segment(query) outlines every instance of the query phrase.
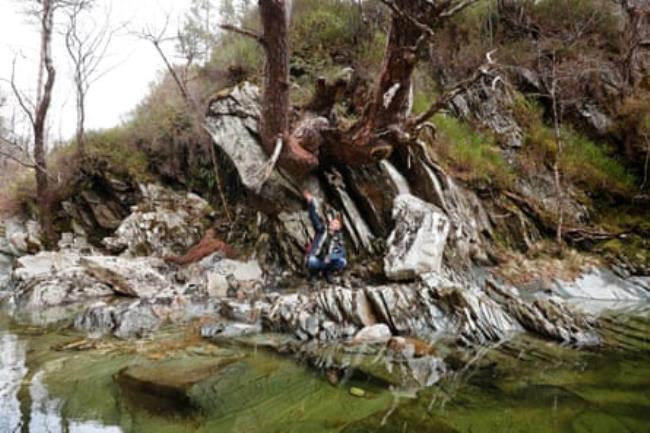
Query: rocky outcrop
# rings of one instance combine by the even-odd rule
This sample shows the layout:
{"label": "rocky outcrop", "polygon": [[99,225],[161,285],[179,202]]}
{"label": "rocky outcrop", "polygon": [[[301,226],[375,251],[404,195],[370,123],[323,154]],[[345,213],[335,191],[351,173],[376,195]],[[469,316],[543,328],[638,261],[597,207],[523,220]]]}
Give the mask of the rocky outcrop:
{"label": "rocky outcrop", "polygon": [[427,277],[419,284],[396,286],[373,286],[357,289],[332,287],[311,295],[294,294],[273,297],[257,304],[258,312],[249,314],[253,318],[260,317],[266,329],[294,333],[299,339],[328,341],[355,336],[364,328],[368,334],[377,325],[383,325],[393,335],[415,336],[430,339],[436,335],[445,334],[456,335],[460,342],[472,345],[501,341],[518,332],[527,331],[556,341],[581,345],[599,344],[600,340],[595,326],[596,320],[564,300],[548,296],[524,300],[514,288],[508,288],[491,281],[484,290],[462,288],[448,280],[432,274]]}
{"label": "rocky outcrop", "polygon": [[63,254],[55,252],[42,252],[32,256],[23,256],[17,260],[17,268],[13,271],[12,283],[15,288],[12,292],[12,300],[16,307],[23,311],[31,311],[106,297],[114,293],[110,286],[95,278],[85,268],[80,265],[80,256],[75,254]]}
{"label": "rocky outcrop", "polygon": [[131,213],[119,226],[113,236],[104,239],[103,243],[109,251],[131,257],[151,255],[161,257],[168,255],[183,254],[189,248],[200,240],[209,222],[208,217],[212,211],[208,203],[197,195],[191,193],[181,194],[155,184],[140,185],[141,202],[133,208]]}
{"label": "rocky outcrop", "polygon": [[106,256],[90,256],[81,258],[79,263],[87,272],[98,280],[110,286],[116,294],[140,298],[148,298],[170,294],[173,290],[167,266],[161,259],[150,257],[126,258]]}
{"label": "rocky outcrop", "polygon": [[217,304],[205,298],[194,299],[191,295],[178,294],[170,296],[136,300],[130,302],[113,300],[104,302],[97,302],[89,306],[76,317],[74,325],[77,329],[94,335],[110,334],[120,338],[142,337],[150,334],[164,324],[173,323],[179,324],[187,322],[195,318],[206,316],[215,317],[219,310]]}
{"label": "rocky outcrop", "polygon": [[388,250],[384,259],[384,271],[387,277],[394,280],[412,279],[420,275],[440,272],[442,264],[443,255],[450,229],[450,222],[446,215],[436,206],[425,202],[409,194],[401,194],[395,200],[393,206],[393,218],[396,222],[394,229],[387,240]]}
{"label": "rocky outcrop", "polygon": [[452,101],[451,105],[457,116],[468,120],[477,121],[497,134],[509,148],[520,148],[524,142],[524,132],[514,118],[512,109],[513,103],[509,90],[504,83],[502,77],[492,77],[491,82],[486,79],[479,81],[462,94],[456,96]]}
{"label": "rocky outcrop", "polygon": [[[476,260],[486,261],[484,238],[491,228],[486,212],[475,195],[457,184],[421,150],[413,149],[396,151],[392,160],[357,168],[345,167],[323,168],[319,177],[309,176],[304,179],[292,180],[278,169],[267,172],[269,159],[260,145],[257,133],[257,122],[259,111],[259,96],[257,88],[247,82],[221,94],[211,102],[207,118],[208,128],[219,151],[226,154],[236,168],[243,184],[255,198],[254,205],[264,213],[265,219],[261,226],[264,262],[273,255],[294,273],[303,272],[304,249],[314,234],[306,214],[300,189],[309,189],[323,204],[323,210],[335,209],[342,214],[347,236],[354,251],[354,257],[373,257],[382,252],[381,238],[385,238],[393,229],[395,218],[391,213],[395,199],[399,194],[410,194],[439,208],[440,221],[446,217],[449,221],[449,247],[445,253],[443,266],[455,268],[461,274]],[[413,278],[419,272],[430,270],[431,266],[424,266],[428,269],[395,269],[395,278]],[[394,246],[403,241],[393,237]],[[433,261],[433,268],[438,268],[438,258]]]}

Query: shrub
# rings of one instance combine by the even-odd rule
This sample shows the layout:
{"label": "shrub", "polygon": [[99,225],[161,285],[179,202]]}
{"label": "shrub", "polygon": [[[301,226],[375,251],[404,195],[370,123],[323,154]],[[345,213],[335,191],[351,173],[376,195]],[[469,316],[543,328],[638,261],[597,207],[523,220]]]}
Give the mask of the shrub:
{"label": "shrub", "polygon": [[111,173],[139,182],[151,181],[153,176],[149,169],[149,160],[145,152],[137,147],[130,138],[130,130],[125,127],[117,127],[109,129],[90,132],[87,136],[87,157],[93,165],[103,168],[107,166]]}
{"label": "shrub", "polygon": [[434,122],[438,129],[438,136],[434,145],[436,152],[458,176],[471,183],[489,184],[501,188],[506,188],[513,181],[513,172],[504,159],[492,136],[477,132],[468,125],[455,118],[443,115],[435,115]]}
{"label": "shrub", "polygon": [[564,144],[563,153],[560,163],[561,169],[566,178],[575,182],[580,183],[594,191],[607,192],[624,195],[630,194],[634,191],[635,177],[628,172],[620,161],[613,156],[614,152],[613,148],[603,143],[597,143],[569,128],[563,128],[562,135]]}

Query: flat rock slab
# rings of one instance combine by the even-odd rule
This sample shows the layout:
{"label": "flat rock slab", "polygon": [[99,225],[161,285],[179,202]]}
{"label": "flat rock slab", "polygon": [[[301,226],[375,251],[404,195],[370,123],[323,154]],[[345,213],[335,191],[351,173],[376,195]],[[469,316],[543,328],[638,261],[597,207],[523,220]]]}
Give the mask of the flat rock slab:
{"label": "flat rock slab", "polygon": [[650,300],[650,288],[646,287],[641,280],[625,280],[619,277],[609,270],[605,269],[592,268],[573,281],[569,282],[565,281],[556,281],[553,289],[554,293],[566,298],[576,298],[611,301],[621,301],[644,302]]}
{"label": "flat rock slab", "polygon": [[190,391],[193,386],[208,379],[230,364],[236,362],[238,358],[209,359],[203,358],[193,358],[191,359],[182,359],[130,366],[119,371],[114,378],[123,391],[137,395],[165,401],[173,408],[176,404],[180,408],[192,406],[190,395]]}

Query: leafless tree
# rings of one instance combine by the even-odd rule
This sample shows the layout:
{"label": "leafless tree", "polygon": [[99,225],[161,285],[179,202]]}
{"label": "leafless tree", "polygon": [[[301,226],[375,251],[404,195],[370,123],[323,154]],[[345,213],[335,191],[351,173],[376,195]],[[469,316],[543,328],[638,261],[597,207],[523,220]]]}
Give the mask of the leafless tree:
{"label": "leafless tree", "polygon": [[158,54],[166,67],[167,71],[174,81],[184,102],[187,114],[195,134],[205,144],[210,155],[213,167],[217,189],[228,220],[232,223],[233,221],[223,187],[218,163],[215,151],[210,139],[205,129],[204,112],[188,88],[189,70],[192,66],[193,61],[196,57],[193,49],[186,54],[186,61],[183,74],[180,74],[168,56],[163,48],[163,44],[167,42],[175,42],[180,45],[184,42],[178,37],[171,37],[167,35],[170,18],[169,14],[166,14],[166,18],[162,26],[157,28],[150,26],[130,32],[135,36],[152,44]]}
{"label": "leafless tree", "polygon": [[[33,156],[26,161],[18,157],[14,159],[35,170],[36,184],[37,205],[44,243],[48,247],[52,247],[56,240],[56,235],[53,222],[52,202],[46,158],[47,153],[46,144],[46,127],[56,75],[56,71],[52,56],[52,38],[54,30],[54,16],[56,11],[61,8],[71,6],[73,0],[31,0],[29,13],[35,17],[38,23],[40,38],[40,50],[35,101],[30,101],[17,85],[15,78],[15,61],[12,70],[12,76],[9,82],[14,96],[29,122],[31,126],[33,137]],[[15,147],[19,144],[4,136],[3,144]]]}
{"label": "leafless tree", "polygon": [[83,154],[85,150],[85,133],[86,99],[91,86],[98,80],[111,71],[112,67],[101,69],[101,68],[114,35],[118,32],[120,28],[111,28],[111,4],[109,3],[106,11],[102,13],[103,17],[99,22],[90,15],[97,4],[97,0],[78,0],[73,2],[65,9],[66,17],[64,36],[66,49],[73,66],[73,79],[75,90],[75,103],[77,117],[76,132],[76,140],[79,153]]}

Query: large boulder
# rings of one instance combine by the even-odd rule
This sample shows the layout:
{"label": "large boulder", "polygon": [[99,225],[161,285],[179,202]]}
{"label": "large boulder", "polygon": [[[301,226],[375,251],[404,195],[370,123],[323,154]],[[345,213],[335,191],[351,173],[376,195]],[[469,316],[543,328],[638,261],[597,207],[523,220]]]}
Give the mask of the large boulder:
{"label": "large boulder", "polygon": [[12,276],[12,280],[15,287],[12,293],[13,302],[21,311],[31,311],[75,303],[109,296],[114,294],[113,288],[96,278],[80,265],[80,256],[72,252],[42,252],[35,255],[24,256],[17,259],[16,267]]}
{"label": "large boulder", "polygon": [[211,214],[212,210],[207,201],[192,193],[180,194],[156,184],[141,185],[142,201],[132,209],[132,213],[120,224],[113,236],[104,239],[103,243],[112,253],[121,253],[127,257],[154,255],[159,256],[183,254],[189,248],[200,240],[209,222],[207,217]]}
{"label": "large boulder", "polygon": [[141,298],[147,298],[169,294],[174,288],[166,273],[168,267],[162,259],[151,257],[128,258],[105,256],[88,256],[80,259],[80,265],[97,279],[109,285],[117,294]]}
{"label": "large boulder", "polygon": [[384,259],[384,270],[387,277],[394,280],[411,279],[423,274],[440,272],[445,247],[450,228],[450,222],[444,212],[434,205],[423,201],[409,194],[402,194],[396,197],[393,207],[393,217],[396,223],[393,231],[387,240],[388,251]]}
{"label": "large boulder", "polygon": [[263,282],[263,276],[261,267],[256,259],[245,261],[222,258],[222,253],[215,253],[179,271],[177,276],[191,286],[198,287],[212,297],[225,297],[240,290],[247,292],[261,289]]}

